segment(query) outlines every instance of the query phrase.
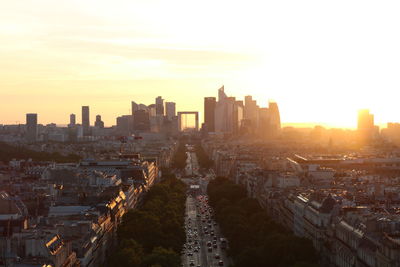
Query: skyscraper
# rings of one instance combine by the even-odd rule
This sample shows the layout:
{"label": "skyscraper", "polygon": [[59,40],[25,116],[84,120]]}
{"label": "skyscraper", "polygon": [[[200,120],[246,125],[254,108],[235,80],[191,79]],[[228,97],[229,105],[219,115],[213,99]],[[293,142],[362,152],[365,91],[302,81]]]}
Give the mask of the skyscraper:
{"label": "skyscraper", "polygon": [[230,133],[236,132],[239,129],[240,123],[243,118],[243,103],[237,103],[235,97],[227,97],[224,91],[224,85],[218,91],[218,102],[216,103],[214,121],[215,128],[215,132]]}
{"label": "skyscraper", "polygon": [[161,96],[158,96],[155,101],[156,107],[156,115],[162,115],[163,117],[164,113],[164,98],[163,100]]}
{"label": "skyscraper", "polygon": [[280,112],[279,111],[278,104],[275,102],[269,102],[269,106],[270,128],[270,135],[273,137],[275,137],[279,132],[281,128]]}
{"label": "skyscraper", "polygon": [[139,110],[137,111],[136,111],[133,117],[134,129],[136,131],[150,131],[150,122],[149,113],[145,110]]}
{"label": "skyscraper", "polygon": [[216,102],[216,98],[214,97],[205,97],[204,100],[204,121],[206,128],[208,132],[214,132],[215,130],[215,114]]}
{"label": "skyscraper", "polygon": [[259,117],[258,119],[259,112],[259,108],[257,105],[256,101],[252,99],[252,96],[245,96],[244,114],[244,119],[246,119],[250,124],[253,131],[258,127]]}
{"label": "skyscraper", "polygon": [[132,101],[131,103],[131,107],[132,115],[134,115],[134,112],[140,109],[138,104],[136,102]]}
{"label": "skyscraper", "polygon": [[369,113],[369,110],[367,109],[362,109],[364,110],[359,110],[358,115],[358,130],[366,130],[373,129],[374,127],[374,115]]}
{"label": "skyscraper", "polygon": [[167,102],[165,103],[166,115],[167,119],[171,121],[176,115],[176,104],[173,102]]}
{"label": "skyscraper", "polygon": [[[116,122],[117,123],[116,125],[117,133],[121,135],[129,135],[132,133],[133,129],[133,122],[134,124],[133,116],[131,115],[122,115],[124,116],[117,117]],[[136,111],[135,116],[137,113]]]}
{"label": "skyscraper", "polygon": [[76,124],[76,115],[74,114],[70,114],[70,122],[68,126],[70,127],[74,127]]}
{"label": "skyscraper", "polygon": [[29,142],[36,142],[37,140],[37,130],[38,132],[37,125],[37,114],[32,113],[28,113],[27,115],[26,113],[26,140]]}
{"label": "skyscraper", "polygon": [[369,113],[369,109],[362,109],[364,110],[359,110],[358,115],[358,122],[357,131],[358,129],[359,140],[363,143],[370,141],[373,138],[375,126],[374,128],[374,115]]}
{"label": "skyscraper", "polygon": [[101,119],[101,115],[96,115],[95,126],[95,127],[100,128],[104,128],[104,123]]}
{"label": "skyscraper", "polygon": [[224,91],[224,86],[222,86],[218,91],[218,102],[224,101],[227,97],[227,96]]}
{"label": "skyscraper", "polygon": [[82,106],[82,121],[83,135],[85,136],[89,136],[90,134],[90,121],[89,110],[89,106]]}

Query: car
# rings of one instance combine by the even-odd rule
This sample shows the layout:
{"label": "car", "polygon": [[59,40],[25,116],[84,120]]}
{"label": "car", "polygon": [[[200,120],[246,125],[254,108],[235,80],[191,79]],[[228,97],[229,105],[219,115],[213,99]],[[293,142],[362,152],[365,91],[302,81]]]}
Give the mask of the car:
{"label": "car", "polygon": [[212,248],[210,247],[208,247],[208,252],[212,252]]}
{"label": "car", "polygon": [[192,262],[191,261],[190,266],[195,266],[194,262]]}
{"label": "car", "polygon": [[215,254],[214,258],[216,259],[220,259],[220,255],[219,254]]}
{"label": "car", "polygon": [[224,264],[222,260],[221,259],[218,263],[219,266],[223,266]]}
{"label": "car", "polygon": [[216,243],[215,245],[214,243],[213,248],[217,249],[218,247]]}

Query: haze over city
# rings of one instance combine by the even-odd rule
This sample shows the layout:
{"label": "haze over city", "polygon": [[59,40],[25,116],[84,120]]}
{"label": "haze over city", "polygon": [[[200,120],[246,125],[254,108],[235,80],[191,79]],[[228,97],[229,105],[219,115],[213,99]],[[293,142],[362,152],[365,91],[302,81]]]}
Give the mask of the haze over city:
{"label": "haze over city", "polygon": [[7,124],[24,121],[24,114],[30,112],[41,113],[41,123],[67,124],[69,112],[78,113],[81,105],[90,105],[94,114],[102,114],[107,127],[115,124],[115,117],[128,112],[130,100],[151,104],[156,94],[176,102],[180,110],[201,109],[203,96],[211,95],[222,85],[229,89],[229,93],[242,99],[246,95],[251,95],[264,106],[270,98],[280,103],[282,123],[314,123],[337,127],[355,128],[357,109],[371,108],[378,124],[399,120],[396,116],[400,111],[396,98],[392,97],[399,88],[400,38],[397,34],[400,23],[398,1],[336,1],[332,3],[317,1],[290,1],[286,2],[256,1],[203,1],[199,2],[183,1],[53,1],[38,1],[8,1],[3,3],[0,19],[0,48],[1,58],[0,91],[2,101],[0,123]]}
{"label": "haze over city", "polygon": [[400,267],[400,108],[398,96],[400,85],[400,1],[341,0],[333,1],[309,0],[266,1],[114,0],[26,0],[22,1],[2,1],[0,14],[0,267]]}

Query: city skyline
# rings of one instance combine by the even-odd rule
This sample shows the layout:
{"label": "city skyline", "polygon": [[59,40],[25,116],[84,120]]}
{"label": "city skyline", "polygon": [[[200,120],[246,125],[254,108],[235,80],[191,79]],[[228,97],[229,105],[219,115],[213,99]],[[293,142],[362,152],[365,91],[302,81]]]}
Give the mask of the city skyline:
{"label": "city skyline", "polygon": [[[42,114],[33,111],[22,114],[22,121],[16,120],[9,123],[2,123],[0,120],[0,125],[24,124],[26,114],[33,113],[39,115],[38,124],[44,125],[54,123],[59,126],[68,126],[71,122],[71,116],[72,114],[77,121],[82,121],[82,115],[76,116],[76,114],[83,112],[83,108],[88,108],[92,111],[92,106],[85,105],[87,106],[79,106],[80,112],[71,111],[60,121],[44,121],[42,117],[47,118],[46,114]],[[339,128],[355,130],[358,128],[358,123],[356,113],[364,110],[370,112],[371,110],[367,108],[363,108],[355,111],[351,116],[354,124],[343,127],[322,122],[286,122],[281,120],[282,127],[309,128],[320,126],[327,128]],[[97,118],[97,116],[111,118],[107,121],[103,120],[104,127],[116,126],[117,118],[128,114],[132,114],[132,104],[136,101],[130,101],[126,106],[130,108],[124,114],[117,114],[114,118],[108,113],[91,112],[87,120],[90,126],[94,126]],[[164,113],[165,117],[169,117],[167,113],[167,104],[173,104],[173,110],[177,112],[179,111],[183,111],[183,109],[179,109],[175,106],[180,106],[179,103],[173,102],[169,99],[161,99],[163,103]],[[242,99],[238,98],[236,99],[245,102],[246,98],[250,97],[258,106],[268,106],[272,103],[278,103],[277,101],[271,100],[265,103],[260,103],[250,95],[245,95]],[[205,122],[204,117],[205,108],[204,103],[204,99],[213,98],[218,98],[215,96],[206,96],[202,98],[203,102],[203,105],[199,111],[199,120],[200,124]],[[386,128],[388,123],[395,123],[398,121],[388,121],[384,122],[378,119],[375,125],[381,128]],[[153,102],[150,101],[147,105],[154,105],[157,110],[156,104],[157,100],[162,96],[154,97],[153,95]],[[94,104],[94,110],[98,110]],[[282,105],[280,104],[280,109]]]}
{"label": "city skyline", "polygon": [[400,40],[393,32],[397,32],[400,20],[398,16],[399,2],[378,3],[361,1],[340,1],[333,4],[314,1],[282,3],[262,2],[239,3],[203,1],[201,5],[171,1],[167,3],[155,0],[143,2],[121,1],[114,3],[96,2],[96,9],[89,3],[44,0],[40,2],[26,1],[23,5],[12,1],[4,4],[0,24],[0,46],[2,74],[0,78],[1,110],[1,123],[7,124],[24,121],[24,113],[36,112],[44,123],[55,122],[66,125],[69,112],[77,113],[81,105],[92,106],[92,114],[103,114],[105,125],[111,125],[115,117],[127,113],[129,106],[127,99],[147,103],[156,95],[162,95],[167,99],[173,99],[181,110],[195,109],[201,111],[203,97],[212,94],[215,88],[223,84],[230,89],[230,93],[242,99],[246,95],[252,95],[259,103],[266,104],[269,97],[280,103],[283,123],[313,123],[355,128],[356,120],[352,115],[362,108],[369,108],[375,115],[378,124],[399,120],[400,109],[392,95],[400,86],[400,82],[397,78]]}

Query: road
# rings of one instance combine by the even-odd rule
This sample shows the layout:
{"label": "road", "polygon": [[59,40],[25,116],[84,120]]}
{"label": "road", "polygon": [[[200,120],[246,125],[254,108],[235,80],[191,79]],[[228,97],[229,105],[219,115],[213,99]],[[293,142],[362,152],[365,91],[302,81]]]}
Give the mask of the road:
{"label": "road", "polygon": [[184,249],[182,252],[182,266],[189,267],[191,266],[202,267],[227,266],[228,259],[226,255],[226,250],[221,248],[221,240],[222,236],[219,228],[213,217],[213,212],[211,208],[208,204],[208,200],[206,194],[206,190],[208,182],[212,178],[212,174],[208,174],[204,176],[200,176],[198,172],[198,167],[197,158],[194,152],[188,152],[187,164],[186,169],[186,175],[189,172],[193,174],[192,178],[181,179],[188,184],[196,184],[201,185],[197,193],[193,195],[188,195],[186,202],[186,213],[185,222],[187,241]]}

